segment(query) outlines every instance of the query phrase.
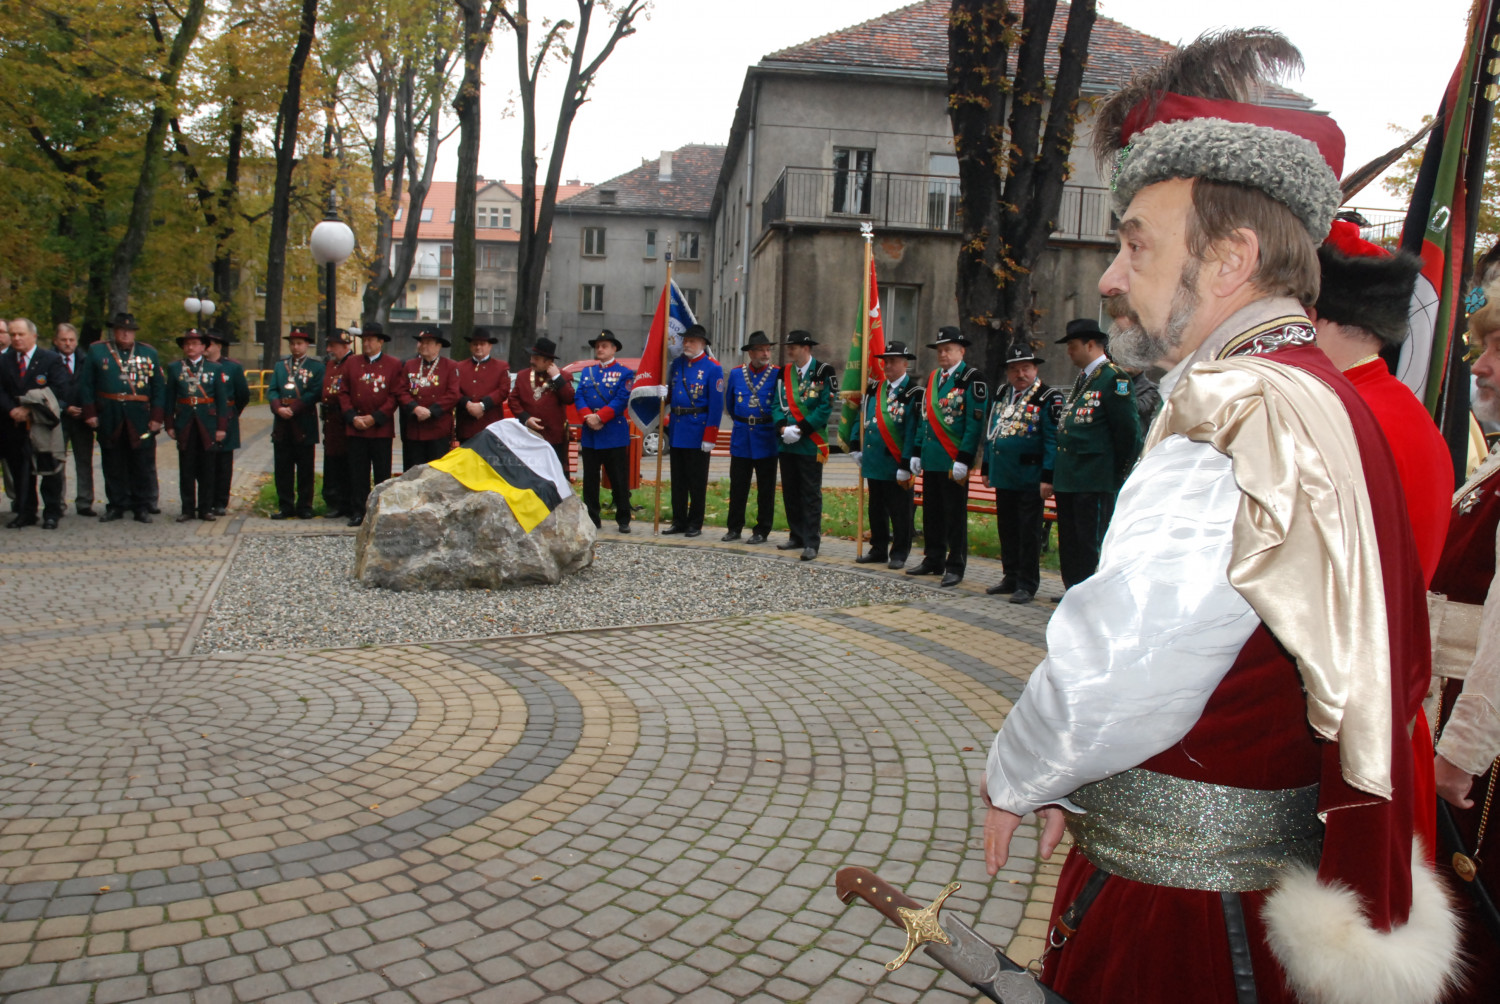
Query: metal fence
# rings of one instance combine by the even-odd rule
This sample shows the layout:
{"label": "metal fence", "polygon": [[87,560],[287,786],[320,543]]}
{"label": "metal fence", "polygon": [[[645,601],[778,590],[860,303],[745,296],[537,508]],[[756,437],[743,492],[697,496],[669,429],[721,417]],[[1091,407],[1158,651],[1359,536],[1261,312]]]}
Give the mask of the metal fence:
{"label": "metal fence", "polygon": [[[762,228],[783,224],[853,225],[868,221],[877,227],[954,233],[960,232],[959,207],[960,184],[957,178],[946,176],[816,168],[785,167],[762,204]],[[1108,189],[1068,185],[1064,188],[1054,240],[1105,241],[1112,239],[1114,224]]]}

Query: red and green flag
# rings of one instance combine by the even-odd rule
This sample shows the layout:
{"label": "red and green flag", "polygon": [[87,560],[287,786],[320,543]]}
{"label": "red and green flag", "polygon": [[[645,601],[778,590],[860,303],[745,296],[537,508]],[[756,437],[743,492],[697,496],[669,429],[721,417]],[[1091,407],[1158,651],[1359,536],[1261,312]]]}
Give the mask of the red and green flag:
{"label": "red and green flag", "polygon": [[[885,351],[885,343],[877,282],[873,257],[867,255],[868,269],[860,296],[860,306],[853,332],[847,364],[841,377],[840,394],[842,406],[839,428],[840,441],[846,450],[859,435],[860,413],[862,395],[861,374],[868,358],[867,378],[876,381],[884,379],[884,362],[880,357]],[[867,346],[864,336],[868,317],[869,340]]]}

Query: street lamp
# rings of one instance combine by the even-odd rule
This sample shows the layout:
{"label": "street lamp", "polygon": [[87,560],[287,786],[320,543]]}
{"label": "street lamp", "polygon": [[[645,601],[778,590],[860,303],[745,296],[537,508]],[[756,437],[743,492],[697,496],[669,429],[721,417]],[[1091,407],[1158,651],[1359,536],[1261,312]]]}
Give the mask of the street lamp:
{"label": "street lamp", "polygon": [[355,246],[355,235],[347,224],[338,219],[331,196],[325,219],[315,226],[310,236],[310,248],[316,263],[325,267],[326,320],[323,336],[320,340],[326,347],[326,339],[336,328],[336,267],[350,256]]}
{"label": "street lamp", "polygon": [[195,285],[190,296],[183,301],[183,307],[186,312],[196,316],[197,321],[196,328],[201,331],[203,327],[203,320],[205,316],[212,316],[216,309],[216,304],[206,296],[212,291],[207,287],[200,285]]}

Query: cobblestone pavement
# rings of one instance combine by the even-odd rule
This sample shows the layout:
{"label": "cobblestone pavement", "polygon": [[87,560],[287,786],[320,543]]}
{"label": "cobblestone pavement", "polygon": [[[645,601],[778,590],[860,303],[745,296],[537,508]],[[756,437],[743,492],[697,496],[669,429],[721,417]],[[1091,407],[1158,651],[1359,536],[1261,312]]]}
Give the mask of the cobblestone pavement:
{"label": "cobblestone pavement", "polygon": [[[178,525],[172,503],[154,525],[68,520],[60,531],[0,535],[0,578],[10,603],[0,636],[0,996],[8,1004],[156,1001],[400,1002],[963,1001],[966,989],[922,957],[887,975],[902,938],[869,907],[840,905],[830,883],[838,866],[864,864],[923,899],[960,880],[949,906],[1024,961],[1035,956],[1058,865],[1035,862],[1035,829],[1024,829],[1010,870],[986,877],[972,789],[992,734],[1038,659],[1051,602],[1016,608],[981,595],[996,569],[977,560],[964,587],[913,603],[513,638],[302,651],[188,655],[237,540],[247,533],[300,530],[245,517]],[[270,453],[251,422],[236,495],[247,496]],[[820,561],[847,566],[853,544],[827,541]]]}

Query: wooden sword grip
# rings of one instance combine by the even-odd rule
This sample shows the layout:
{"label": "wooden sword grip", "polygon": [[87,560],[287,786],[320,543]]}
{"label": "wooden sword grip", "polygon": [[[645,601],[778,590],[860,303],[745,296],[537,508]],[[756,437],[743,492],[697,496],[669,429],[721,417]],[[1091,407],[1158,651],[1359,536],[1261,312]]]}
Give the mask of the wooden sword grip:
{"label": "wooden sword grip", "polygon": [[898,907],[916,911],[923,905],[880,878],[865,867],[845,867],[836,872],[835,889],[841,902],[849,904],[856,895],[864,899],[895,925],[902,928],[906,926],[898,912]]}

